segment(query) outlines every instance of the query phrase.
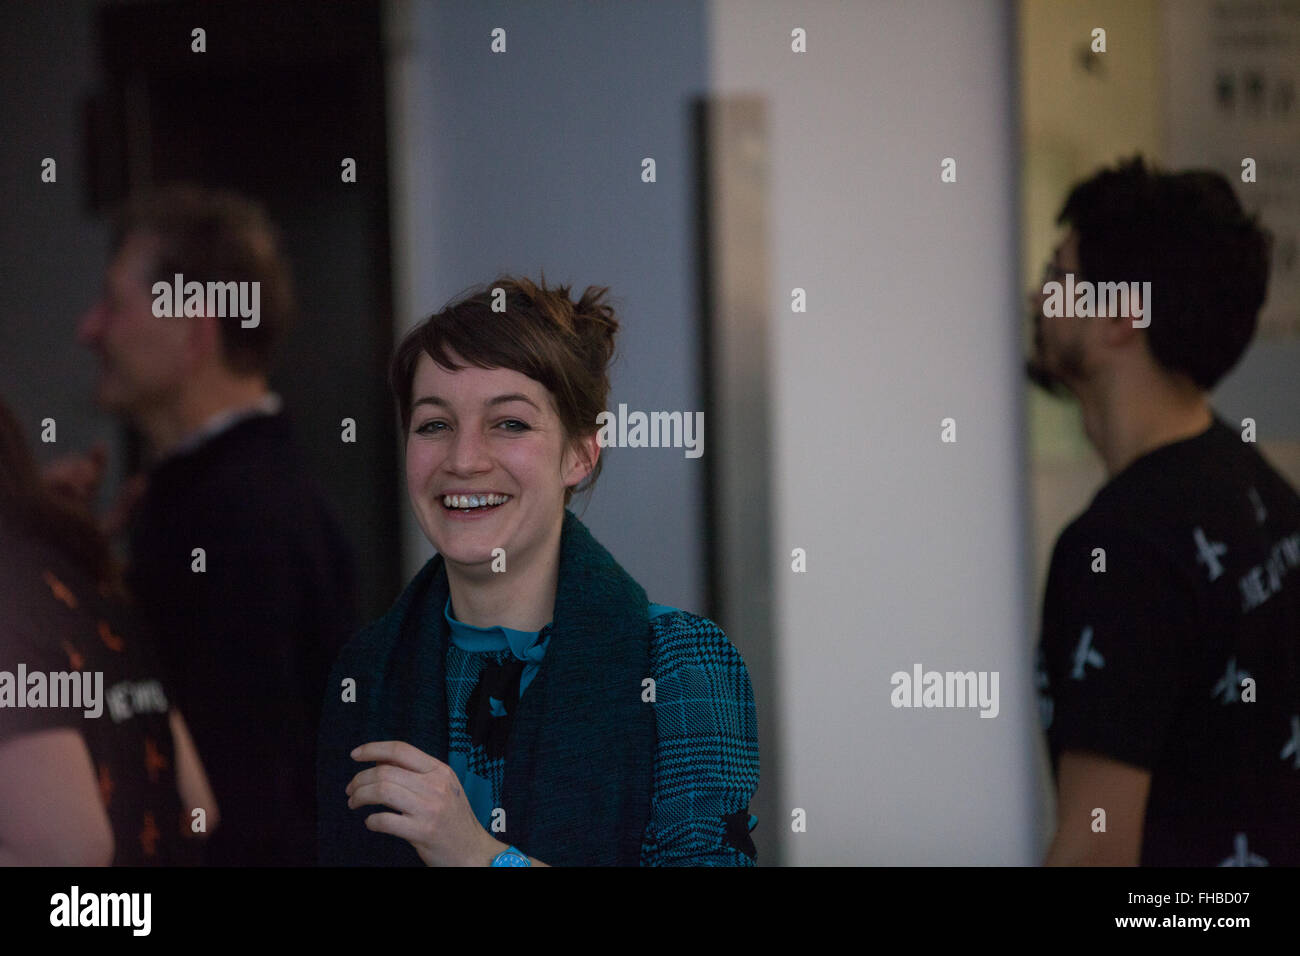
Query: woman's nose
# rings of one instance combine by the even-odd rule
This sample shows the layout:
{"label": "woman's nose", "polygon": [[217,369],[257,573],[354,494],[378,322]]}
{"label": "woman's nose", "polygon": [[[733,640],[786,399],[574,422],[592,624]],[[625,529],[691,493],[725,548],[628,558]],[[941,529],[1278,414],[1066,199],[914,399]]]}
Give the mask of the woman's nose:
{"label": "woman's nose", "polygon": [[478,426],[458,429],[453,437],[447,460],[449,466],[454,472],[471,472],[484,470],[490,466],[487,442]]}

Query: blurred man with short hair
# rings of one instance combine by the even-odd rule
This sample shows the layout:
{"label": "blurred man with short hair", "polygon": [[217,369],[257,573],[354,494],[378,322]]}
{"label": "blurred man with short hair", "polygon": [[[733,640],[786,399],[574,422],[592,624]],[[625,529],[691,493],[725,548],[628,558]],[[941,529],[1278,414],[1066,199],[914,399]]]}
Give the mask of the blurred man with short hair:
{"label": "blurred man with short hair", "polygon": [[[350,548],[293,441],[291,426],[267,380],[273,352],[293,318],[293,292],[276,233],[259,206],[232,193],[172,186],[135,198],[122,209],[101,297],[82,320],[77,337],[99,357],[98,402],[129,420],[143,440],[148,482],[130,527],[131,558],[128,582],[153,629],[223,813],[224,824],[208,844],[208,863],[220,865],[310,865],[315,862],[314,759],[319,708],[330,666],[354,624],[354,569]],[[52,470],[67,492],[88,496],[103,472],[102,457],[61,465]]]}
{"label": "blurred man with short hair", "polygon": [[1047,864],[1239,865],[1300,864],[1300,497],[1254,448],[1252,435],[1216,417],[1207,394],[1240,359],[1255,330],[1267,286],[1270,238],[1242,209],[1225,178],[1210,172],[1163,173],[1147,169],[1139,157],[1074,188],[1057,221],[1070,227],[1038,295],[1032,378],[1078,397],[1088,437],[1105,462],[1108,479],[1085,512],[1063,531],[1054,549],[1043,608],[1038,685],[1058,792],[1058,826]]}

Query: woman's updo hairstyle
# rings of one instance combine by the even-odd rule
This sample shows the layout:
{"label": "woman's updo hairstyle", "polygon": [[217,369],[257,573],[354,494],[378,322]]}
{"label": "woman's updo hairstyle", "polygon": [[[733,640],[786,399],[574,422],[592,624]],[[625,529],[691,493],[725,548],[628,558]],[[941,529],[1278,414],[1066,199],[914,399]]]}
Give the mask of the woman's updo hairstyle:
{"label": "woman's updo hairstyle", "polygon": [[[389,383],[399,409],[404,437],[410,430],[413,379],[421,354],[428,354],[436,364],[454,372],[467,366],[453,364],[448,352],[454,352],[468,364],[485,369],[502,368],[517,371],[543,384],[550,392],[569,443],[576,448],[578,439],[598,431],[597,417],[606,407],[610,387],[608,370],[614,354],[614,338],[619,326],[613,308],[604,300],[609,288],[588,286],[576,303],[570,300],[569,286],[547,287],[543,273],[539,285],[524,277],[501,276],[492,282],[467,291],[409,331],[398,346],[390,364]],[[566,507],[574,494],[592,488],[604,464],[601,456],[590,473],[576,488],[566,489]]]}

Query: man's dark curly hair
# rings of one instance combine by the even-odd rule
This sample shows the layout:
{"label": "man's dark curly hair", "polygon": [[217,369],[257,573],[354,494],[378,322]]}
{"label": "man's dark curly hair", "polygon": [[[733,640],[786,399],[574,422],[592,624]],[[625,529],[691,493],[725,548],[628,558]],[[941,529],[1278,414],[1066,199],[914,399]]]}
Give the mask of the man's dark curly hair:
{"label": "man's dark curly hair", "polygon": [[1092,282],[1151,281],[1150,326],[1145,330],[1151,352],[1158,363],[1170,371],[1187,374],[1201,389],[1211,390],[1239,360],[1253,336],[1266,293],[1273,236],[1251,216],[1247,216],[1227,180],[1215,171],[1198,170],[1170,173],[1147,168],[1140,154],[1112,169],[1105,169],[1072,189],[1058,217],[1058,224],[1073,226],[1079,237],[1079,260],[1083,278]]}

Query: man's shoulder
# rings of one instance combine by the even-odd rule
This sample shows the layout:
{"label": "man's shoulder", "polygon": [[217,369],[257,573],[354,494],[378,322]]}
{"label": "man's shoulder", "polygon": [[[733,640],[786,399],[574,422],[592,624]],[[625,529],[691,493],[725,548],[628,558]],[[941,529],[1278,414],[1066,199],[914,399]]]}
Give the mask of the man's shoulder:
{"label": "man's shoulder", "polygon": [[1120,561],[1165,562],[1182,565],[1196,528],[1212,518],[1216,522],[1242,523],[1248,516],[1248,489],[1255,482],[1256,467],[1269,467],[1258,455],[1224,439],[1220,429],[1200,443],[1164,450],[1106,482],[1096,493],[1086,508],[1063,529],[1056,542],[1052,563],[1081,553],[1089,557],[1094,549],[1102,548],[1109,558],[1113,550]]}
{"label": "man's shoulder", "polygon": [[1053,548],[1046,584],[1045,608],[1126,608],[1192,598],[1196,581],[1182,538],[1193,539],[1180,530],[1186,523],[1166,515],[1145,515],[1126,509],[1120,510],[1095,503],[1063,529]]}
{"label": "man's shoulder", "polygon": [[1245,499],[1258,493],[1287,509],[1300,509],[1300,495],[1252,442],[1245,441],[1222,420],[1216,419],[1210,429],[1196,437],[1166,445],[1144,456],[1106,483],[1097,493],[1089,509],[1097,520],[1127,523],[1143,528],[1181,527],[1204,513],[1223,513],[1225,501],[1234,503],[1227,509],[1234,518],[1248,517],[1254,512],[1245,507]]}
{"label": "man's shoulder", "polygon": [[1101,557],[1092,553],[1099,548],[1109,555],[1112,550],[1123,554],[1140,553],[1144,558],[1162,550],[1163,521],[1140,512],[1095,501],[1068,524],[1058,535],[1053,552],[1053,565],[1062,564],[1078,557],[1085,571],[1091,559]]}
{"label": "man's shoulder", "polygon": [[1251,445],[1220,421],[1201,437],[1158,451],[1103,486],[1086,509],[1060,535],[1053,558],[1068,558],[1086,547],[1085,555],[1100,546],[1123,562],[1129,558],[1146,566],[1164,564],[1188,574],[1198,566],[1230,565],[1271,544],[1270,534],[1300,528],[1300,496],[1276,468]]}
{"label": "man's shoulder", "polygon": [[227,527],[238,526],[242,532],[251,523],[267,531],[273,529],[288,534],[307,531],[316,523],[338,524],[333,507],[321,484],[310,471],[293,434],[293,427],[283,412],[272,415],[259,415],[236,423],[182,461],[166,463],[154,478],[164,487],[164,496],[157,505],[170,511],[183,502],[195,517]]}
{"label": "man's shoulder", "polygon": [[211,480],[250,482],[254,480],[275,483],[291,480],[307,468],[295,436],[295,428],[284,411],[272,415],[256,415],[240,421],[216,436],[194,453],[193,460],[195,472]]}

